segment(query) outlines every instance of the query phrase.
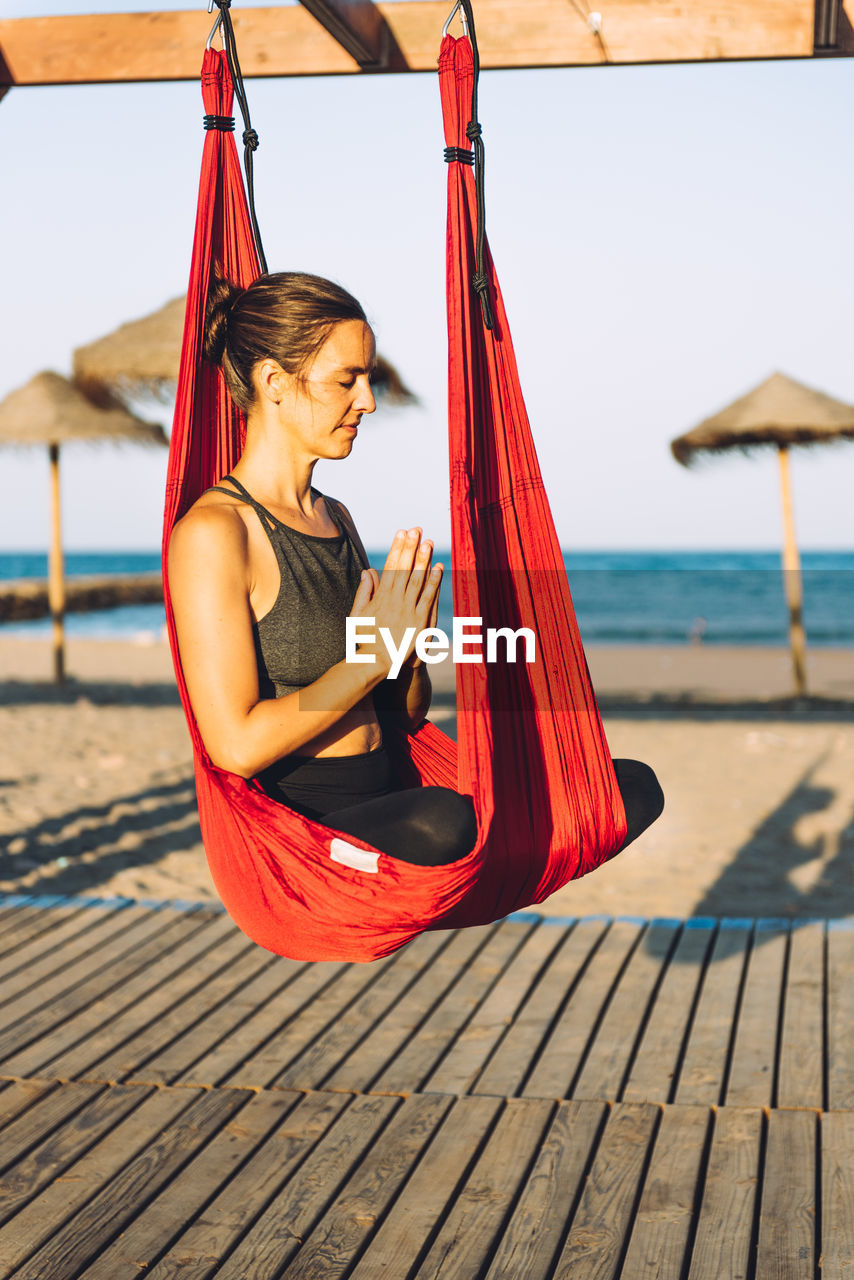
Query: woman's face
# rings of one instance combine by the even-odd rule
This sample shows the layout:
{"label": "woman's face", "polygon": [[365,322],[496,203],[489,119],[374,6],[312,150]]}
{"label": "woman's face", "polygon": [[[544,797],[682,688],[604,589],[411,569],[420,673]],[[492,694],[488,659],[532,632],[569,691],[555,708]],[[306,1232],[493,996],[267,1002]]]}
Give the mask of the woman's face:
{"label": "woman's face", "polygon": [[337,322],[302,378],[286,376],[280,414],[294,443],[316,458],[340,458],[349,456],[362,414],[373,412],[376,406],[370,383],[376,359],[375,339],[371,327],[359,319]]}

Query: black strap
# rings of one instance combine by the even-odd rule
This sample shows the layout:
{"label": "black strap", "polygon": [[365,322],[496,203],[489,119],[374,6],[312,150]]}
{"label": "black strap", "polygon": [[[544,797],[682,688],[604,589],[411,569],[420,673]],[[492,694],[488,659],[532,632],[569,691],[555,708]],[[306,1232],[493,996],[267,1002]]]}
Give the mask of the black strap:
{"label": "black strap", "polygon": [[[235,486],[236,490],[224,488],[220,485],[213,486],[207,491],[215,491],[224,493],[233,498],[241,498],[256,511],[263,524],[265,517],[274,527],[289,528],[248,492],[241,482],[230,474],[222,478]],[[311,491],[320,497],[324,497],[327,509],[339,531],[339,535],[347,532],[346,522],[338,504],[333,499],[328,499],[317,489],[311,486]]]}
{"label": "black strap", "polygon": [[206,131],[213,130],[224,132],[234,132],[235,122],[234,117],[228,116],[221,116],[213,114],[208,114],[203,117],[203,126]]}
{"label": "black strap", "polygon": [[235,36],[230,11],[231,0],[214,0],[221,12],[222,22],[223,43],[234,89],[245,127],[242,136],[244,147],[244,167],[246,175],[249,208],[254,238],[262,273],[267,274],[268,269],[260,234],[255,207],[254,193],[253,154],[259,145],[258,134],[252,127],[242,74],[239,63]]}
{"label": "black strap", "polygon": [[473,53],[473,84],[470,120],[466,128],[466,135],[473,144],[474,170],[476,189],[477,217],[476,242],[476,270],[472,278],[472,285],[480,298],[485,328],[494,330],[494,321],[489,291],[489,284],[485,269],[485,198],[484,181],[485,157],[481,126],[478,121],[477,99],[480,64],[472,4],[472,0],[461,0],[468,27],[469,37]]}
{"label": "black strap", "polygon": [[231,475],[222,478],[234,485],[235,489],[225,488],[221,486],[211,486],[211,490],[221,492],[233,498],[243,501],[254,509],[269,536],[273,528],[280,525],[280,521],[251,495],[242,484]]}
{"label": "black strap", "polygon": [[474,166],[474,155],[472,151],[466,148],[452,147],[446,147],[444,150],[444,158],[446,163],[450,163],[457,162]]}

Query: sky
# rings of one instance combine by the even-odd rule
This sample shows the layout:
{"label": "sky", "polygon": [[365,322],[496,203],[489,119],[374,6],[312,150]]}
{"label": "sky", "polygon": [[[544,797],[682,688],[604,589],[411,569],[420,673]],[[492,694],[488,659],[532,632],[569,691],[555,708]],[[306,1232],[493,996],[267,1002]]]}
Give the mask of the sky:
{"label": "sky", "polygon": [[[846,59],[484,72],[479,105],[486,147],[487,228],[506,303],[534,436],[561,544],[567,548],[776,548],[782,537],[776,455],[730,455],[687,471],[672,460],[668,442],[779,371],[845,401],[854,402],[852,345],[854,169],[849,162],[854,68]],[[262,141],[255,158],[258,213],[270,268],[308,270],[339,280],[361,300],[377,332],[378,345],[421,399],[418,409],[382,409],[366,420],[349,460],[316,466],[317,487],[346,501],[368,546],[386,548],[398,526],[419,524],[438,545],[449,545],[444,274],[446,172],[437,81],[432,74],[247,80],[252,119]],[[4,247],[0,399],[44,368],[69,373],[73,349],[155,309],[186,289],[203,136],[199,85],[184,83],[14,89],[0,102],[1,232]],[[63,538],[68,549],[154,549],[160,544],[166,453],[106,444],[63,450]],[[853,548],[854,443],[795,453],[792,466],[797,534],[803,548]],[[0,550],[45,548],[48,540],[48,476],[44,452],[3,450]],[[0,0],[0,17],[152,8],[129,0]],[[149,403],[142,414],[168,425],[169,409]]]}

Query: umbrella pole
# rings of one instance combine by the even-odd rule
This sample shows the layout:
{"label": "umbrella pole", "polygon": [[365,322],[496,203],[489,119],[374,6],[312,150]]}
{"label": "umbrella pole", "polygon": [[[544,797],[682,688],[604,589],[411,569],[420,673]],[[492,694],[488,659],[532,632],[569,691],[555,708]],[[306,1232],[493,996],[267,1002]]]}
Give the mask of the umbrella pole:
{"label": "umbrella pole", "polygon": [[52,527],[49,566],[48,596],[53,623],[53,661],[55,682],[59,684],[65,680],[64,629],[65,592],[64,587],[64,568],[61,529],[60,481],[59,468],[59,445],[51,442],[49,449],[51,484],[51,523]]}
{"label": "umbrella pole", "polygon": [[784,533],[783,567],[784,573],[784,586],[790,614],[790,643],[792,652],[794,681],[797,696],[804,696],[806,692],[806,642],[803,618],[802,585],[800,561],[795,535],[788,446],[780,445],[778,449],[780,468]]}

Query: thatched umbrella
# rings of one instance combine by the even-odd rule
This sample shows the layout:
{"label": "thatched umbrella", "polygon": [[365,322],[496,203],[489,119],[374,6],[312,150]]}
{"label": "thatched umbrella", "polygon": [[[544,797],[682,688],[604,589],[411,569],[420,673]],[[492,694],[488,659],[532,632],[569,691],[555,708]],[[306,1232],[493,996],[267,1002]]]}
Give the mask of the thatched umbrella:
{"label": "thatched umbrella", "polygon": [[[78,386],[95,402],[109,401],[116,394],[133,395],[147,392],[163,398],[173,394],[177,381],[186,299],[183,295],[171,301],[158,310],[141,319],[124,324],[110,334],[74,351],[74,378]],[[378,356],[372,385],[387,402],[400,404],[415,403],[417,399],[407,388],[393,366],[383,356]]]}
{"label": "thatched umbrella", "polygon": [[0,404],[0,444],[20,446],[47,445],[50,463],[52,503],[52,529],[49,559],[49,597],[53,623],[54,671],[56,682],[62,682],[65,674],[63,621],[65,598],[60,506],[59,453],[61,444],[84,441],[130,439],[137,443],[167,445],[168,440],[161,426],[143,421],[115,402],[106,407],[93,405],[67,378],[53,372],[41,372],[25,385],[9,394]]}
{"label": "thatched umbrella", "polygon": [[795,536],[788,451],[791,445],[810,446],[854,437],[854,408],[776,372],[757,388],[671,443],[671,449],[677,461],[688,467],[699,454],[710,454],[736,448],[748,453],[759,447],[777,447],[780,469],[784,531],[783,570],[790,615],[790,632],[796,693],[802,696],[806,691],[805,651],[806,643],[803,623],[800,560]]}

